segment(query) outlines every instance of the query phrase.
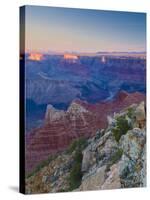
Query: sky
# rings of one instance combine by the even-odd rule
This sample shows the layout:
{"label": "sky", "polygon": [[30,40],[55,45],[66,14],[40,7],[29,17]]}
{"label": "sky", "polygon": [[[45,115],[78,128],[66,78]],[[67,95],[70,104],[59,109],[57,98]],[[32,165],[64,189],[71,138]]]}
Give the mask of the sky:
{"label": "sky", "polygon": [[93,10],[82,9],[60,8],[53,7],[35,6],[26,6],[25,39],[25,47],[26,51],[47,52],[89,52],[112,51],[146,51],[146,14],[142,13],[124,12],[109,11]]}

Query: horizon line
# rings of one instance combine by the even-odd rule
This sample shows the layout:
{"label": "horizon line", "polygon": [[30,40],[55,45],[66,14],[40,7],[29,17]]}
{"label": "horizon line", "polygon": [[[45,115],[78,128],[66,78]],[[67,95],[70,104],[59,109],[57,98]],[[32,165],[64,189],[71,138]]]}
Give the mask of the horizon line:
{"label": "horizon line", "polygon": [[39,50],[29,50],[22,52],[26,54],[31,53],[35,53],[50,54],[105,54],[103,53],[108,54],[115,54],[120,53],[124,54],[122,53],[126,53],[141,54],[139,53],[143,54],[146,54],[147,51],[96,51],[90,52],[86,51],[88,52],[84,51],[66,51],[68,50],[62,51],[55,51],[47,50],[49,51]]}

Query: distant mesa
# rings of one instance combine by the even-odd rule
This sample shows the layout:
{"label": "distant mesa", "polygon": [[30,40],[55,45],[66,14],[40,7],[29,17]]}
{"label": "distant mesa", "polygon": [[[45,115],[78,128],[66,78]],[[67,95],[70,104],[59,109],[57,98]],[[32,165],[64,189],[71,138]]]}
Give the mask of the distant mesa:
{"label": "distant mesa", "polygon": [[43,60],[43,54],[39,53],[30,53],[29,57],[27,58],[30,60],[36,61],[40,61]]}
{"label": "distant mesa", "polygon": [[64,59],[66,60],[70,60],[74,61],[78,60],[78,56],[71,54],[64,54]]}

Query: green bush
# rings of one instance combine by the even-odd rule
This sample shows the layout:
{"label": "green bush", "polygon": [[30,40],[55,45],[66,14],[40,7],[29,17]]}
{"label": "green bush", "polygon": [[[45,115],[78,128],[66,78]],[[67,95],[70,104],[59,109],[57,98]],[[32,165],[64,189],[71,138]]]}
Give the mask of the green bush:
{"label": "green bush", "polygon": [[83,156],[81,150],[82,149],[77,149],[79,150],[76,150],[74,157],[74,161],[77,163],[81,163],[82,161]]}
{"label": "green bush", "polygon": [[113,135],[116,141],[119,142],[121,136],[120,131],[118,128],[115,128],[111,131],[113,131]]}
{"label": "green bush", "polygon": [[72,169],[70,173],[69,180],[69,190],[71,191],[79,187],[81,183],[82,176],[81,167],[81,163],[76,163]]}
{"label": "green bush", "polygon": [[133,116],[134,109],[131,107],[128,108],[127,116],[130,118],[134,117]]}
{"label": "green bush", "polygon": [[130,131],[131,126],[129,125],[127,119],[126,121],[125,116],[120,116],[119,118],[118,116],[116,123],[116,127],[112,129],[113,135],[114,136],[116,141],[119,142],[120,139],[122,135],[126,134],[129,129]]}
{"label": "green bush", "polygon": [[120,147],[118,150],[114,152],[114,153],[110,159],[110,160],[107,166],[107,170],[108,170],[111,168],[109,167],[116,163],[118,162],[116,161],[119,161],[122,156],[123,152],[123,151]]}
{"label": "green bush", "polygon": [[[71,191],[79,187],[81,183],[82,177],[81,167],[82,163],[83,156],[82,153],[82,148],[76,148],[74,156],[74,165],[69,175],[68,179],[69,185],[69,189],[67,190]],[[81,147],[80,144],[79,146]]]}
{"label": "green bush", "polygon": [[111,163],[114,164],[118,161],[119,161],[122,156],[123,152],[123,150],[119,148],[113,155],[111,159]]}
{"label": "green bush", "polygon": [[82,137],[83,138],[76,139],[71,143],[67,151],[67,152],[71,154],[71,153],[77,149],[83,150],[87,145],[87,139]]}

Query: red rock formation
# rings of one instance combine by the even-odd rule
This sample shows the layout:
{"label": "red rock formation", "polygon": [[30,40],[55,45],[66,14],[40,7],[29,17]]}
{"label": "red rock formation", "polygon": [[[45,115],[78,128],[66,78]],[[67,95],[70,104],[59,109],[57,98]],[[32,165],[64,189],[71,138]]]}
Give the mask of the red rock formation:
{"label": "red rock formation", "polygon": [[78,56],[71,54],[64,54],[64,59],[67,59],[72,60],[70,59],[77,60],[78,58]]}
{"label": "red rock formation", "polygon": [[45,116],[45,124],[43,127],[35,129],[29,134],[27,135],[26,140],[26,168],[27,172],[33,170],[36,165],[41,161],[47,158],[51,154],[64,150],[71,142],[74,139],[82,136],[87,137],[92,136],[96,131],[98,129],[107,128],[107,116],[113,114],[114,112],[118,112],[134,103],[138,103],[144,100],[145,102],[145,96],[142,94],[137,92],[135,93],[129,94],[125,92],[121,92],[113,101],[101,102],[103,103],[90,104],[84,101],[78,100],[73,101],[67,111],[61,111],[57,110],[52,106],[48,104],[47,109]]}
{"label": "red rock formation", "polygon": [[30,60],[37,61],[41,61],[43,59],[43,55],[40,53],[30,53],[29,57],[27,58]]}

